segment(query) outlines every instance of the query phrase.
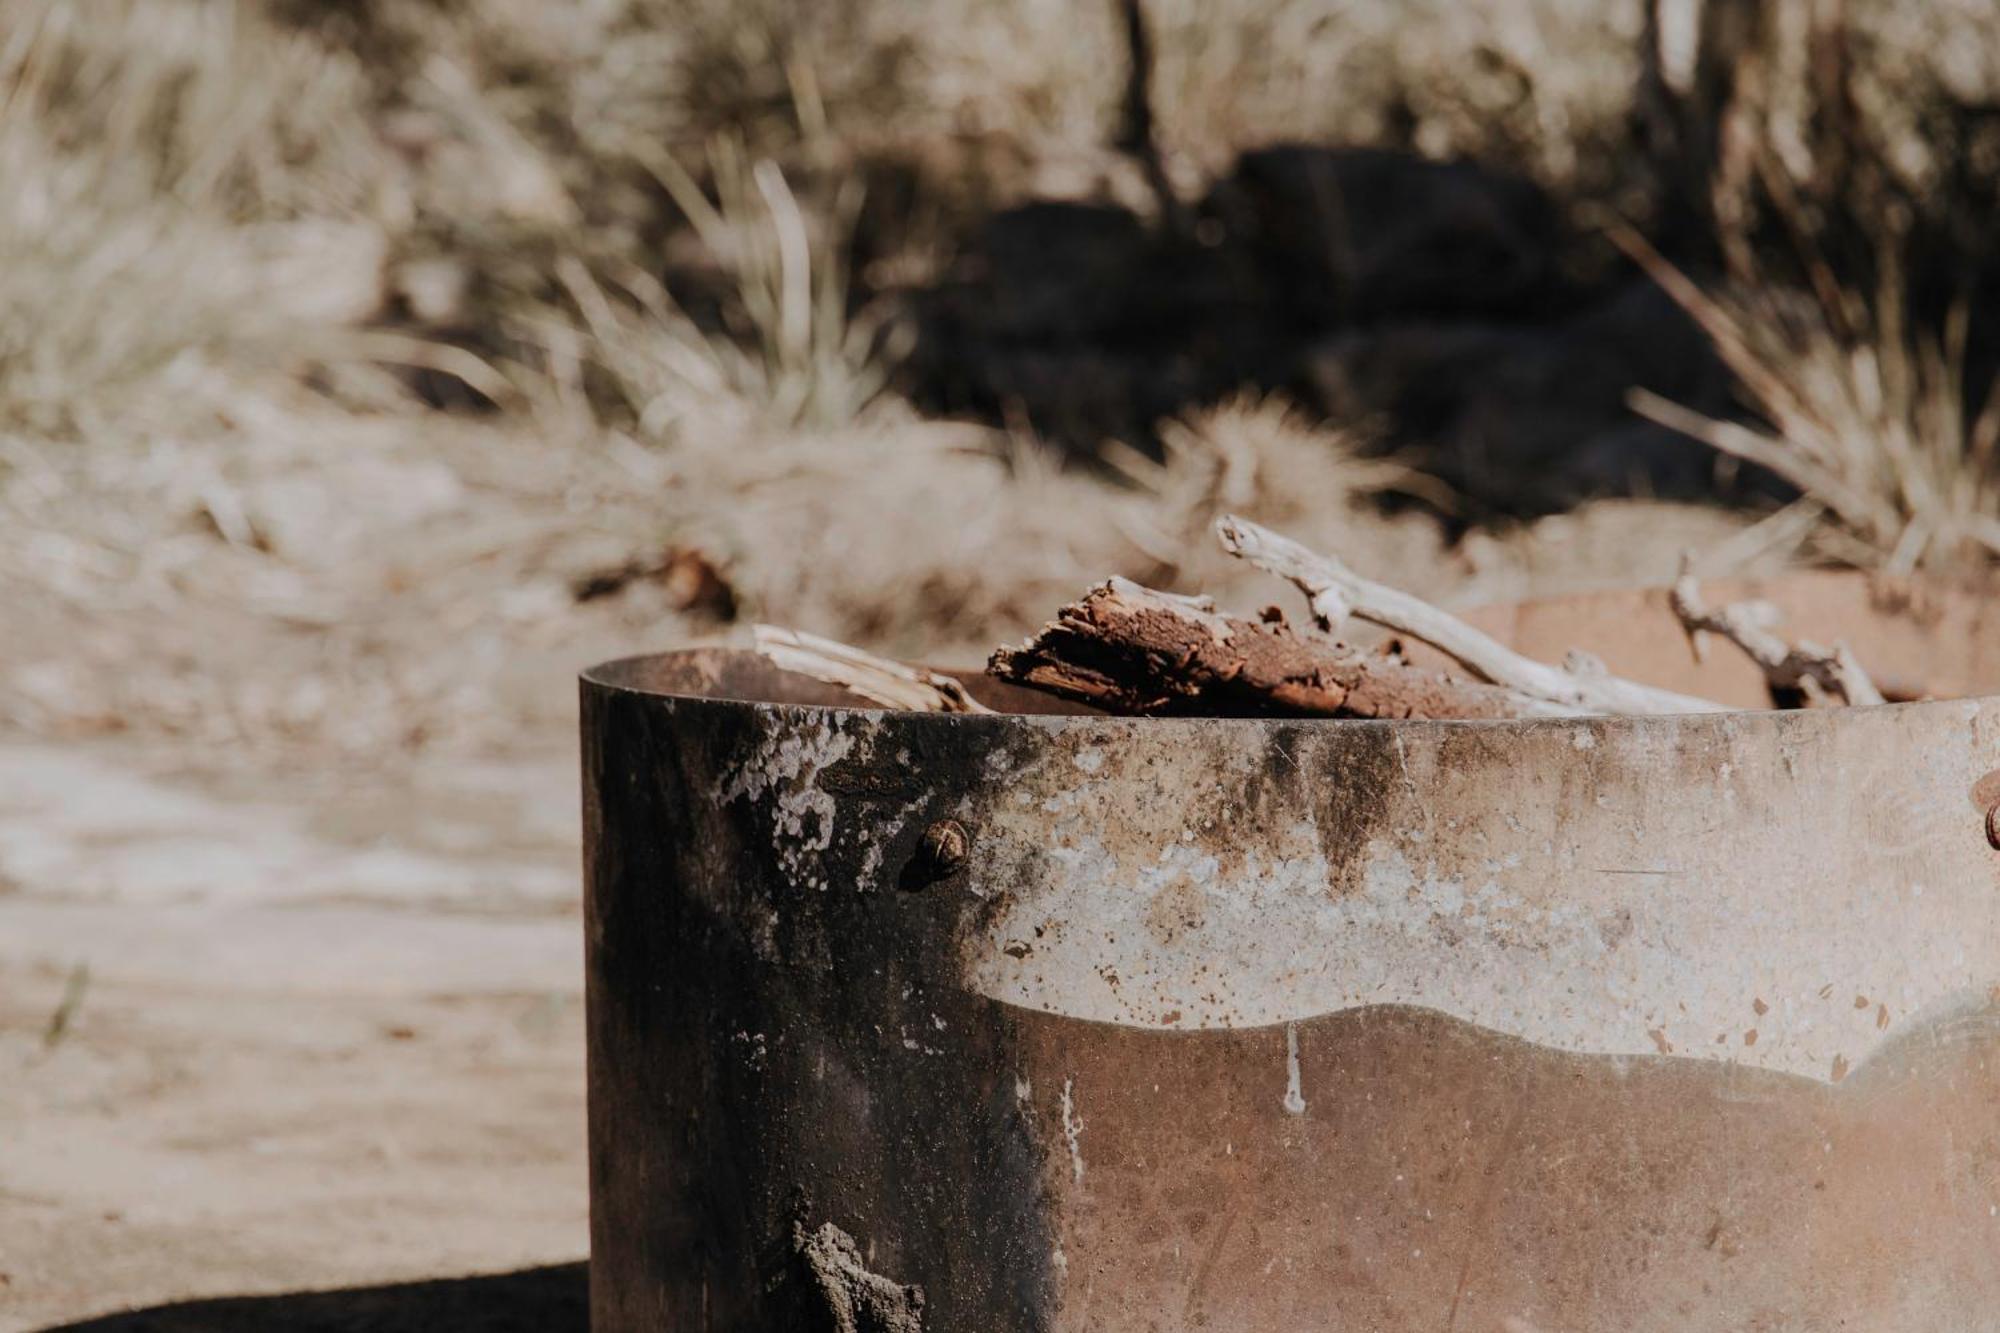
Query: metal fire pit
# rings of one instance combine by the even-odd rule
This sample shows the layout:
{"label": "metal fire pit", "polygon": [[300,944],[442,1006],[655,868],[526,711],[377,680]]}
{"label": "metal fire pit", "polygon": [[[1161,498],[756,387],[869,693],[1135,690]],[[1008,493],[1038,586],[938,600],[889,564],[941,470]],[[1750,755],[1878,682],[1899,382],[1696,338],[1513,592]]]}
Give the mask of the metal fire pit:
{"label": "metal fire pit", "polygon": [[[594,1330],[664,1330],[1477,1330],[1483,1333],[1727,1330],[1990,1331],[2000,1323],[2000,863],[1987,826],[2000,786],[2000,701],[1977,698],[1861,709],[1498,723],[1164,720],[1058,715],[1041,699],[989,688],[1005,716],[875,712],[743,654],[709,651],[614,662],[585,677]],[[1824,575],[1713,594],[1770,596],[1807,637],[1848,637],[1880,675],[1954,693],[2000,684],[2000,625],[1972,594]],[[1661,594],[1635,592],[1495,611],[1486,624],[1537,656],[1585,647],[1622,673],[1758,707],[1760,682],[1726,655],[1695,668]]]}

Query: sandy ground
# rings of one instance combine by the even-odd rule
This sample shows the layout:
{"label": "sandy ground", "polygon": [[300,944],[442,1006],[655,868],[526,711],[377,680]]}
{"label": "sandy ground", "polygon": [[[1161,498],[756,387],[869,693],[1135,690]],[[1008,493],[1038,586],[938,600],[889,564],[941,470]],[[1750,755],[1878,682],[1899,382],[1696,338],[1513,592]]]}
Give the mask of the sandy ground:
{"label": "sandy ground", "polygon": [[[0,742],[0,1328],[581,1328],[587,1242],[575,791],[572,758],[561,753],[494,764],[414,765],[396,774],[323,772],[250,778],[189,770],[183,756],[126,743],[54,745]],[[172,1307],[171,1303],[221,1296],[282,1298]],[[468,1283],[411,1282],[463,1274],[506,1274]]]}

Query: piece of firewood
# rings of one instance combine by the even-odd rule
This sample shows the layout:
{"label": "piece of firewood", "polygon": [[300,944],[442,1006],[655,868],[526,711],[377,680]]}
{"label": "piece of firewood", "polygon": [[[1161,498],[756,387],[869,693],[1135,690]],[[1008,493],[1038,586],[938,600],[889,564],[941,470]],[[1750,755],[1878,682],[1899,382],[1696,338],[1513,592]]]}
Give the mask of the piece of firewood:
{"label": "piece of firewood", "polygon": [[1887,700],[1844,642],[1828,648],[1803,640],[1793,645],[1772,631],[1782,615],[1770,602],[1742,601],[1710,610],[1703,601],[1688,558],[1683,558],[1680,574],[1671,590],[1670,601],[1698,661],[1703,659],[1707,634],[1717,634],[1733,643],[1761,669],[1772,691],[1803,692],[1810,702],[1817,695],[1831,695],[1848,705],[1880,704]]}
{"label": "piece of firewood", "polygon": [[1611,676],[1596,659],[1575,652],[1561,668],[1522,656],[1462,621],[1416,597],[1364,578],[1339,561],[1232,514],[1219,519],[1215,528],[1223,546],[1230,553],[1291,582],[1307,595],[1312,613],[1321,628],[1334,633],[1350,615],[1430,644],[1485,680],[1578,714],[1668,714],[1729,711],[1723,704]]}
{"label": "piece of firewood", "polygon": [[1564,715],[1575,711],[1490,684],[1464,681],[1307,633],[1296,632],[1280,618],[1255,621],[1220,614],[1207,599],[1178,596],[1113,578],[1066,607],[1028,643],[994,653],[988,671],[1002,680],[1043,690],[1111,712],[1130,714],[1294,715],[1372,718],[1497,718]]}
{"label": "piece of firewood", "polygon": [[760,624],[753,626],[754,649],[781,669],[837,686],[883,707],[913,711],[960,713],[988,713],[994,711],[975,700],[960,681],[943,674],[877,656],[842,643],[782,627]]}

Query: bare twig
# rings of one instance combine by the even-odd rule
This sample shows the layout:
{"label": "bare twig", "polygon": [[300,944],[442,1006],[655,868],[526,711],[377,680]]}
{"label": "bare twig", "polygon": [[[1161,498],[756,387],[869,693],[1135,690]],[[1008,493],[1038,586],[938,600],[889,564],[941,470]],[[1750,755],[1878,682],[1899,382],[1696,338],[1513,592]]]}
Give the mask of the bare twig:
{"label": "bare twig", "polygon": [[1830,649],[1802,640],[1793,646],[1772,631],[1781,614],[1767,602],[1745,601],[1710,609],[1704,604],[1688,558],[1684,557],[1681,571],[1669,598],[1698,660],[1703,657],[1706,634],[1718,634],[1736,645],[1761,669],[1772,690],[1825,692],[1850,705],[1885,703],[1884,696],[1845,644],[1837,643]]}
{"label": "bare twig", "polygon": [[1026,645],[994,653],[988,671],[1002,679],[1120,713],[1278,714],[1381,718],[1496,718],[1562,715],[1576,711],[1490,684],[1463,681],[1313,635],[1297,633],[1280,618],[1254,621],[1222,615],[1205,599],[1180,597],[1114,578],[1067,607]]}
{"label": "bare twig", "polygon": [[1158,143],[1152,101],[1152,81],[1155,63],[1151,32],[1141,0],[1118,0],[1125,29],[1128,64],[1121,124],[1114,146],[1134,156],[1156,198],[1162,227],[1171,234],[1182,235],[1190,230],[1187,212],[1171,182]]}
{"label": "bare twig", "polygon": [[1232,514],[1217,521],[1217,533],[1226,551],[1294,583],[1304,593],[1321,628],[1332,632],[1351,615],[1429,643],[1484,679],[1523,695],[1552,703],[1575,713],[1662,714],[1728,711],[1721,703],[1652,687],[1610,675],[1593,659],[1576,658],[1559,668],[1523,656],[1445,612],[1413,596],[1363,578],[1342,563]]}
{"label": "bare twig", "polygon": [[62,1042],[71,1030],[76,1016],[81,1008],[90,980],[90,970],[87,963],[79,962],[72,967],[66,978],[64,988],[58,1004],[44,1028],[43,1037],[43,1052],[51,1051]]}
{"label": "bare twig", "polygon": [[753,630],[754,649],[781,669],[838,686],[884,707],[914,711],[962,713],[987,713],[993,711],[975,700],[960,681],[937,672],[878,657],[851,646],[790,629],[758,623]]}

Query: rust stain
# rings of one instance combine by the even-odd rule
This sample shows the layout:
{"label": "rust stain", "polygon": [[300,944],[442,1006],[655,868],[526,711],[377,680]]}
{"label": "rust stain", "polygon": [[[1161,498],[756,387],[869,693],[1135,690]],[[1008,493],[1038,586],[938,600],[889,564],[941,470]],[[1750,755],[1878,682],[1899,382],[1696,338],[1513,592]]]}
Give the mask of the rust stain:
{"label": "rust stain", "polygon": [[1155,893],[1146,915],[1146,923],[1153,936],[1163,944],[1171,944],[1184,933],[1201,929],[1205,919],[1203,892],[1184,875],[1176,878]]}

